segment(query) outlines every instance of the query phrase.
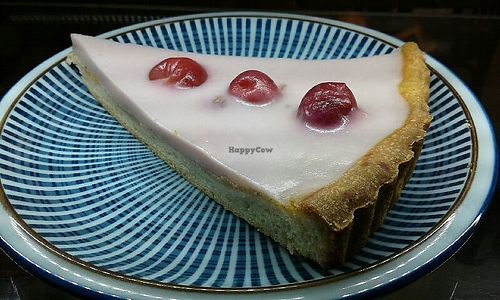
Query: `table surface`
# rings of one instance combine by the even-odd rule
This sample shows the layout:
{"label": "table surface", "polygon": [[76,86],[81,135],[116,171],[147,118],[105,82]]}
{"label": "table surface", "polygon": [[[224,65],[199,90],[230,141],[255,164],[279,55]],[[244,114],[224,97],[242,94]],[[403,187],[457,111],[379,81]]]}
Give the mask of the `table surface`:
{"label": "table surface", "polygon": [[[461,9],[437,9],[433,8],[392,12],[347,12],[323,10],[311,11],[294,10],[289,12],[314,15],[351,22],[378,30],[405,40],[416,40],[423,50],[435,57],[458,75],[475,93],[485,108],[497,133],[500,120],[499,107],[496,103],[500,92],[500,17],[497,11],[489,12]],[[0,95],[5,94],[8,88],[39,63],[61,50],[70,46],[69,33],[76,32],[94,35],[127,25],[163,16],[167,17],[181,14],[213,11],[199,7],[169,7],[123,6],[82,6],[61,5],[35,6],[2,3],[1,22],[0,29],[5,41],[0,50],[2,73],[0,80]],[[414,282],[380,298],[385,299],[420,299],[427,297],[434,299],[471,299],[500,298],[500,228],[497,216],[500,212],[497,192],[494,196],[486,214],[472,237],[453,257],[433,272]],[[31,275],[19,267],[0,251],[0,299],[78,299],[78,297],[58,288]]]}

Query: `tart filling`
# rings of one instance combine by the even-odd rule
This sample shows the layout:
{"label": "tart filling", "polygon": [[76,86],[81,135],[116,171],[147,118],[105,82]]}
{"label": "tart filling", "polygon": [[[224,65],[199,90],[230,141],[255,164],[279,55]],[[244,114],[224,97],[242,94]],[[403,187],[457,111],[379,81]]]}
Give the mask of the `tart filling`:
{"label": "tart filling", "polygon": [[[116,95],[120,105],[156,134],[175,146],[179,150],[215,174],[225,177],[233,183],[256,190],[286,205],[291,198],[299,198],[313,192],[337,179],[343,174],[372,147],[402,125],[408,116],[408,107],[397,88],[401,81],[403,60],[401,52],[396,50],[393,54],[360,59],[317,61],[231,57],[185,53],[117,43],[78,35],[73,35],[74,52],[80,61],[111,94]],[[344,82],[354,93],[359,108],[348,123],[338,130],[319,132],[306,127],[296,116],[298,107],[305,93],[318,83],[330,81]],[[208,76],[203,85],[190,89],[177,89],[160,80],[150,81],[147,75],[152,67],[166,57],[188,57],[201,64],[207,70]],[[227,90],[230,83],[237,75],[250,68],[263,72],[271,77],[281,89],[281,97],[263,106],[249,105],[229,94]]]}

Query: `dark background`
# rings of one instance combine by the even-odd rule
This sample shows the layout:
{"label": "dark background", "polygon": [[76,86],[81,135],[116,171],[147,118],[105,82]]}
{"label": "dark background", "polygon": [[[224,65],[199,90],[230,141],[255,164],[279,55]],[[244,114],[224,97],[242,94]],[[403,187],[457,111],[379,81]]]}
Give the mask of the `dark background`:
{"label": "dark background", "polygon": [[[279,1],[274,0],[250,1],[220,1],[216,3],[207,1],[107,1],[0,1],[0,56],[1,62],[0,97],[25,74],[52,55],[70,46],[69,34],[73,32],[95,35],[131,24],[159,18],[197,13],[225,11],[266,11],[296,13],[346,21],[378,30],[406,41],[415,40],[424,51],[433,56],[457,74],[476,94],[490,116],[496,132],[499,133],[500,111],[500,16],[499,1],[391,1],[387,0],[375,1],[317,1],[311,0]],[[420,299],[426,297],[430,299],[500,299],[500,233],[498,217],[500,210],[497,193],[493,198],[489,208],[476,232],[457,254],[434,272],[403,288],[383,297],[385,299]],[[72,295],[40,280],[25,272],[0,251],[0,299],[74,299]]]}

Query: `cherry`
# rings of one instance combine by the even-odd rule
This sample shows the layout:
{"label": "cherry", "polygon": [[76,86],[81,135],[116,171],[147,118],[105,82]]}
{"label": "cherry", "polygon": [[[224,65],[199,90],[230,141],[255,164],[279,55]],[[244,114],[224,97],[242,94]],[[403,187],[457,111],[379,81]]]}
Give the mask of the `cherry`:
{"label": "cherry", "polygon": [[255,70],[248,70],[241,73],[233,79],[229,86],[228,90],[229,94],[249,103],[260,105],[268,103],[280,96],[281,92],[273,80],[269,76],[262,72]]}
{"label": "cherry", "polygon": [[152,68],[149,74],[149,80],[166,79],[167,84],[175,86],[179,88],[191,88],[199,86],[205,82],[207,78],[207,73],[203,67],[195,61],[186,57],[172,57],[163,60]]}
{"label": "cherry", "polygon": [[325,82],[317,85],[310,89],[304,96],[297,110],[297,117],[302,120],[310,127],[318,129],[334,129],[339,127],[346,123],[348,119],[348,115],[357,108],[357,104],[354,95],[345,83],[335,82]]}

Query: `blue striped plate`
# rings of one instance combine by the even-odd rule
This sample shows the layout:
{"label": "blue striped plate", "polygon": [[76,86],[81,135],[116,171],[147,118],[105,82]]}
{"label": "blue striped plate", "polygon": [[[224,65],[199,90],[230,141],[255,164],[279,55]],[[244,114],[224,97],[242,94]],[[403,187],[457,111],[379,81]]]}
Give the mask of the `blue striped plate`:
{"label": "blue striped plate", "polygon": [[[426,57],[432,72],[430,107],[434,118],[418,164],[398,203],[389,213],[385,222],[360,253],[338,268],[323,270],[299,257],[293,256],[275,243],[224,210],[179,176],[122,128],[91,96],[74,70],[63,61],[71,49],[67,49],[38,66],[9,91],[0,102],[1,128],[0,155],[1,185],[0,227],[1,247],[15,260],[33,273],[86,296],[110,298],[177,298],[220,299],[224,297],[274,298],[307,297],[315,299],[377,294],[410,281],[433,269],[453,253],[468,237],[488,204],[496,176],[496,148],[491,126],[477,99],[459,79],[433,58]],[[295,15],[246,13],[226,13],[185,16],[135,25],[101,35],[117,41],[186,51],[224,55],[291,58],[308,60],[339,59],[377,55],[391,52],[401,41],[372,30],[336,21]]]}

